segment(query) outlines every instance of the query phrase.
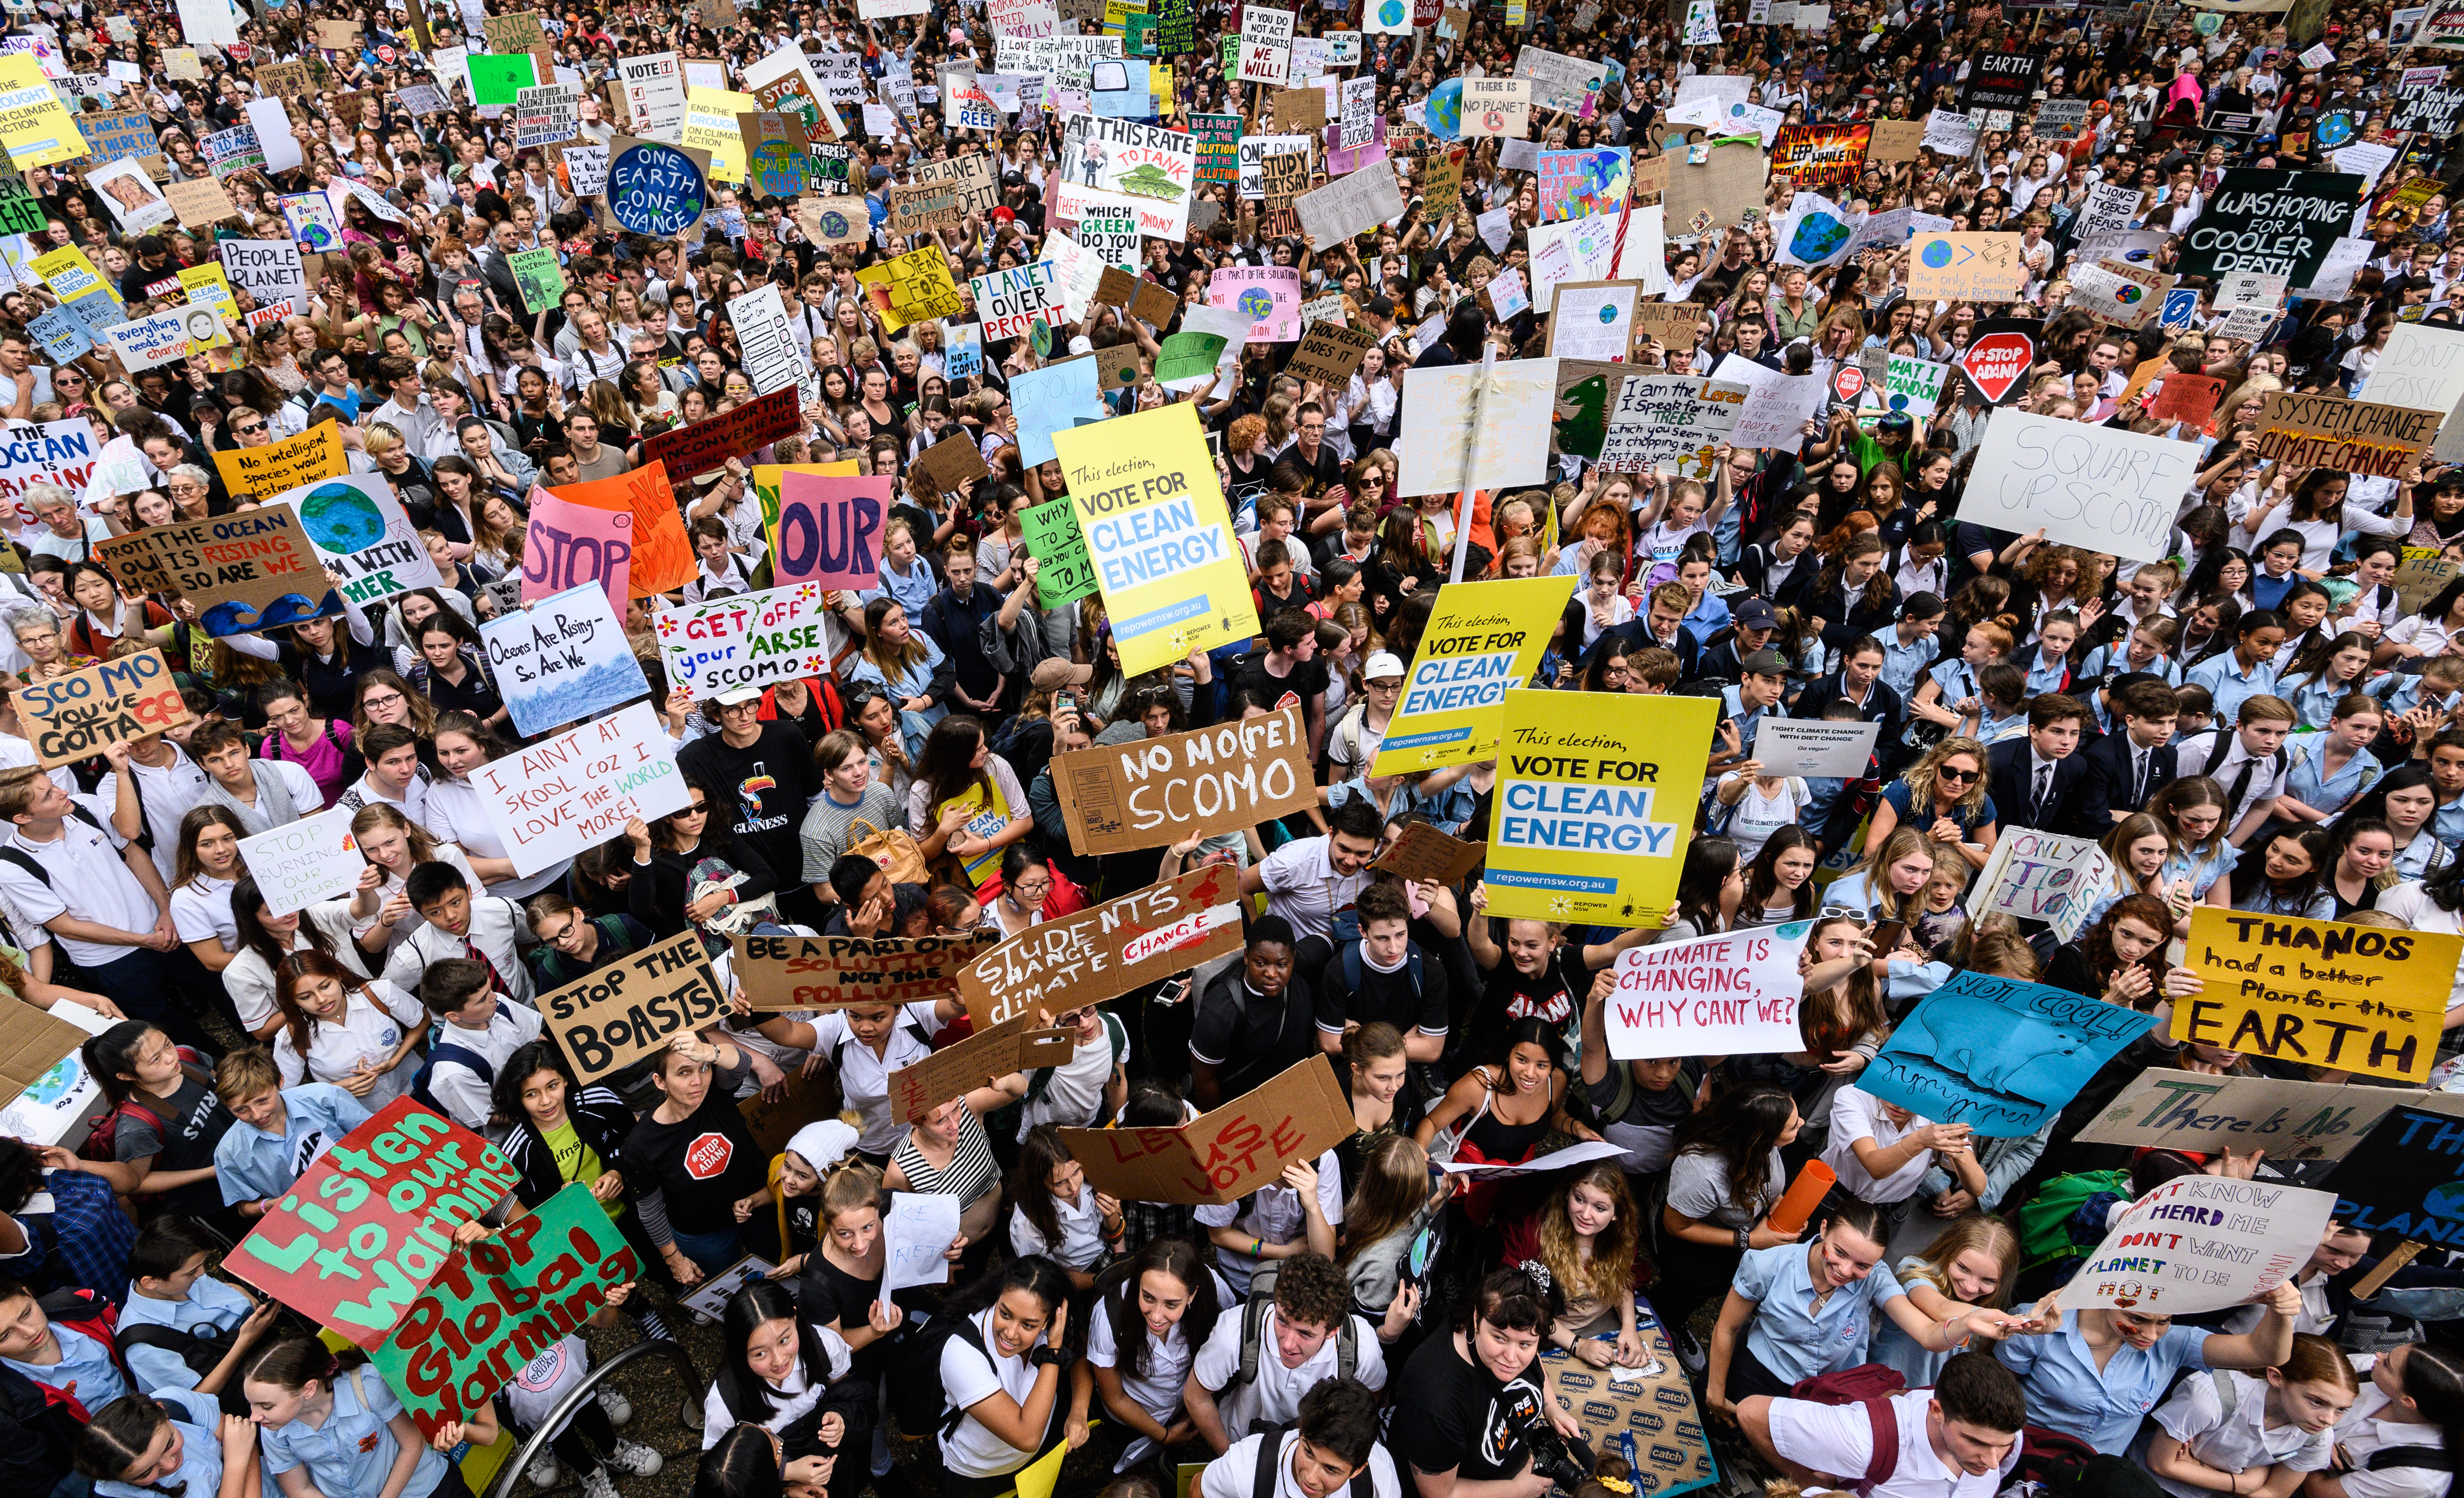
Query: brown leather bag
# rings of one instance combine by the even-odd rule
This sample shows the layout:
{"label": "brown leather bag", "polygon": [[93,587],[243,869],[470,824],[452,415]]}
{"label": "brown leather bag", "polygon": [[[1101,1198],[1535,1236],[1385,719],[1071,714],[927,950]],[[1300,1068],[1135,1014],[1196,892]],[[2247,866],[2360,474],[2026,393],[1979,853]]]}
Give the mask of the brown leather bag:
{"label": "brown leather bag", "polygon": [[898,826],[884,830],[866,819],[859,817],[850,820],[850,827],[861,826],[870,829],[870,835],[847,847],[847,853],[869,858],[879,865],[891,883],[930,884],[930,871],[919,845],[910,832]]}

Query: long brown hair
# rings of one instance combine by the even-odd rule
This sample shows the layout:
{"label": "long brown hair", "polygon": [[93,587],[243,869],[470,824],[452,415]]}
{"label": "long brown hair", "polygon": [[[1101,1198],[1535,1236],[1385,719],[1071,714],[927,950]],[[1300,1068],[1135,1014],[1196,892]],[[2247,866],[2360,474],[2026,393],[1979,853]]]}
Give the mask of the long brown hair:
{"label": "long brown hair", "polygon": [[[1540,1235],[1542,1260],[1556,1284],[1573,1299],[1581,1294],[1615,1305],[1633,1291],[1640,1213],[1634,1201],[1621,1166],[1611,1160],[1597,1160],[1552,1193],[1543,1213]],[[1616,1210],[1612,1223],[1596,1236],[1590,1258],[1581,1256],[1567,1204],[1573,1189],[1587,1185],[1610,1198]]]}
{"label": "long brown hair", "polygon": [[[207,826],[220,825],[231,831],[236,839],[250,835],[235,810],[219,804],[201,804],[191,807],[183,817],[179,832],[171,888],[180,889],[204,876],[206,871],[195,851],[196,841]],[[236,865],[235,872],[246,872],[244,854]]]}
{"label": "long brown hair", "polygon": [[336,958],[315,950],[297,951],[284,957],[275,969],[275,998],[287,1033],[305,1066],[316,1024],[297,1003],[297,990],[311,979],[328,979],[342,986],[347,998],[355,994],[367,998],[367,980],[342,966]]}
{"label": "long brown hair", "polygon": [[1358,1179],[1345,1206],[1342,1240],[1336,1262],[1347,1268],[1360,1253],[1395,1234],[1425,1207],[1431,1196],[1426,1152],[1410,1134],[1388,1132],[1368,1137],[1361,1150]]}

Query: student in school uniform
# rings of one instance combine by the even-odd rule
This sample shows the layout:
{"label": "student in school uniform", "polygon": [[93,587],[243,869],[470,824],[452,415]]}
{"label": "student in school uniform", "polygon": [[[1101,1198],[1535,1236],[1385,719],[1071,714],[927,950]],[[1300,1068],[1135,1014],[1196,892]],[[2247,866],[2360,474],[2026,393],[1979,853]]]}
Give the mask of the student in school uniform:
{"label": "student in school uniform", "polygon": [[236,1120],[215,1146],[214,1162],[224,1201],[245,1219],[256,1219],[317,1159],[371,1115],[359,1100],[340,1087],[317,1082],[283,1090],[277,1066],[267,1051],[251,1048],[225,1056],[215,1068],[214,1093]]}
{"label": "student in school uniform", "polygon": [[129,1257],[130,1288],[120,1312],[117,1336],[132,1380],[143,1395],[193,1390],[236,1415],[246,1411],[237,1377],[242,1360],[272,1327],[280,1308],[275,1301],[256,1302],[232,1285],[205,1272],[220,1247],[189,1219],[166,1216],[142,1230]]}
{"label": "student in school uniform", "polygon": [[[364,1364],[343,1372],[334,1354],[314,1338],[299,1337],[281,1341],[256,1354],[245,1370],[243,1389],[259,1432],[264,1468],[288,1494],[298,1487],[280,1484],[285,1473],[304,1471],[307,1487],[324,1498],[470,1498],[459,1469],[429,1445],[382,1377]],[[396,1486],[390,1476],[404,1452],[415,1450],[407,1480]]]}

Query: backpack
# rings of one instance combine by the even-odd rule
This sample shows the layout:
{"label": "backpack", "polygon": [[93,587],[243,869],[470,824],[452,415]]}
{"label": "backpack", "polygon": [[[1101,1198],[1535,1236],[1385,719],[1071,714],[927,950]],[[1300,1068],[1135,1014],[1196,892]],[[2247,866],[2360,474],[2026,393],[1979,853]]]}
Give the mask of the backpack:
{"label": "backpack", "polygon": [[[1124,1023],[1111,1012],[1099,1011],[1110,1046],[1111,1067],[1121,1067],[1127,1052],[1129,1043]],[[1048,1091],[1053,1075],[1059,1068],[1041,1068],[1029,1071],[1028,1089],[1021,1101],[1033,1103]]]}
{"label": "backpack", "polygon": [[2127,1198],[2130,1194],[2128,1171],[2118,1169],[2058,1176],[2045,1182],[2031,1200],[2020,1207],[2018,1223],[2024,1268],[2088,1255],[2101,1239],[2101,1230],[2082,1244],[2071,1230],[2071,1220],[2092,1196],[2107,1195]]}
{"label": "backpack", "polygon": [[493,1087],[495,1074],[493,1065],[474,1049],[448,1041],[439,1041],[432,1044],[414,1075],[409,1091],[414,1100],[445,1118],[453,1121],[453,1115],[435,1094],[432,1086],[434,1070],[440,1063],[451,1061],[466,1067],[477,1075],[484,1086]]}
{"label": "backpack", "polygon": [[1869,1363],[1800,1380],[1791,1388],[1790,1398],[1831,1406],[1860,1404],[1869,1421],[1872,1439],[1869,1459],[1860,1478],[1848,1484],[1847,1490],[1864,1498],[1896,1472],[1899,1454],[1899,1420],[1891,1397],[1905,1390],[1904,1378],[1894,1369],[1880,1363]]}
{"label": "backpack", "polygon": [[[1216,1395],[1219,1405],[1238,1390],[1254,1383],[1260,1369],[1263,1348],[1265,1316],[1273,1300],[1272,1289],[1279,1273],[1279,1265],[1270,1263],[1253,1271],[1247,1299],[1243,1309],[1239,1364],[1231,1378]],[[1336,1378],[1353,1377],[1359,1355],[1356,1319],[1347,1309],[1336,1333]]]}
{"label": "backpack", "polygon": [[[38,1297],[36,1305],[53,1326],[69,1328],[99,1343],[124,1377],[127,1371],[116,1339],[117,1311],[114,1302],[99,1292],[77,1287],[53,1290]],[[67,1408],[81,1424],[90,1421],[91,1414],[74,1394],[35,1381],[47,1403]]]}
{"label": "backpack", "polygon": [[[1365,979],[1365,963],[1360,940],[1354,939],[1345,944],[1342,951],[1343,975],[1348,994],[1358,997]],[[1423,954],[1416,942],[1407,947],[1408,955],[1404,969],[1408,976],[1413,996],[1417,1001],[1423,992]]]}
{"label": "backpack", "polygon": [[[46,868],[22,847],[12,842],[8,846],[0,848],[0,861],[16,867],[31,874],[48,889],[53,888],[53,880]],[[72,803],[71,815],[99,832],[104,830],[101,825],[82,804]],[[8,931],[12,945],[31,952],[33,945],[15,938],[15,932]],[[0,921],[0,927],[5,927],[5,921]]]}
{"label": "backpack", "polygon": [[167,1132],[161,1118],[151,1110],[137,1102],[133,1096],[116,1105],[106,1113],[94,1121],[87,1137],[78,1147],[77,1154],[80,1158],[103,1162],[116,1161],[116,1129],[122,1118],[134,1114],[155,1127],[159,1137]]}
{"label": "backpack", "polygon": [[[1284,1434],[1293,1429],[1295,1425],[1278,1424],[1260,1428],[1261,1443],[1258,1450],[1250,1498],[1275,1498],[1280,1477],[1278,1466],[1282,1452]],[[1350,1498],[1373,1498],[1374,1487],[1370,1466],[1365,1463],[1351,1479],[1348,1490]]]}
{"label": "backpack", "polygon": [[939,1371],[943,1346],[954,1336],[991,1359],[983,1335],[972,1316],[945,1313],[935,1316],[909,1337],[894,1377],[888,1381],[887,1405],[890,1418],[900,1431],[916,1440],[932,1434],[946,1439],[964,1419],[965,1409],[949,1405]]}

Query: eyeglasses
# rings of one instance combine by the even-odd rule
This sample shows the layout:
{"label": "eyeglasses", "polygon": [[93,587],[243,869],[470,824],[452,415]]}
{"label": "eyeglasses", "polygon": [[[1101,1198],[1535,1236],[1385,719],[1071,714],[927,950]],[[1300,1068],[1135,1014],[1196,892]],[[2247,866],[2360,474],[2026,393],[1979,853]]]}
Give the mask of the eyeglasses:
{"label": "eyeglasses", "polygon": [[1979,778],[1981,771],[1975,770],[1960,770],[1946,765],[1936,768],[1936,780],[1965,782],[1973,781]]}
{"label": "eyeglasses", "polygon": [[388,691],[381,694],[371,694],[363,698],[363,706],[367,707],[378,707],[397,705],[403,703],[405,699],[402,694]]}
{"label": "eyeglasses", "polygon": [[1022,880],[1013,886],[1014,892],[1023,897],[1030,899],[1038,899],[1048,893],[1054,886],[1049,879],[1038,881]]}

